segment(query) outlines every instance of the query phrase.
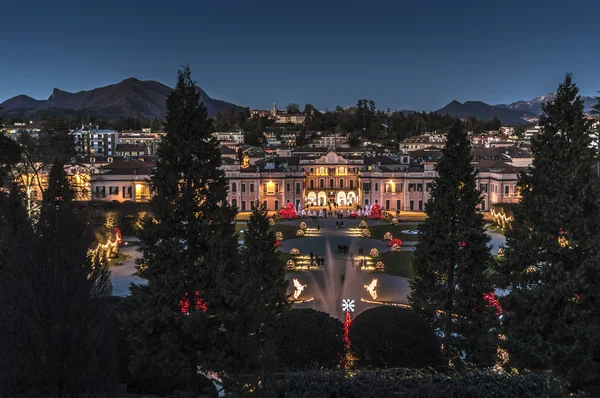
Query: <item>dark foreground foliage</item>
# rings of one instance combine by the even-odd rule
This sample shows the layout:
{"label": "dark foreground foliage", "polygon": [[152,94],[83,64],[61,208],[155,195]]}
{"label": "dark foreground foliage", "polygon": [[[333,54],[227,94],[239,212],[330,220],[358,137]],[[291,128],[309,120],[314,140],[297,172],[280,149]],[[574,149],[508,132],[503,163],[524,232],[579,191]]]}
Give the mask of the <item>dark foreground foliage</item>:
{"label": "dark foreground foliage", "polygon": [[516,397],[525,398],[532,397],[559,398],[569,396],[565,384],[556,379],[549,373],[525,373],[515,376],[487,371],[472,371],[453,376],[406,369],[395,369],[383,371],[360,371],[350,377],[343,371],[321,372],[302,372],[290,374],[264,392],[266,396],[291,398],[300,397],[323,398],[327,397],[366,398],[373,397],[448,398],[482,397],[489,398],[511,398]]}

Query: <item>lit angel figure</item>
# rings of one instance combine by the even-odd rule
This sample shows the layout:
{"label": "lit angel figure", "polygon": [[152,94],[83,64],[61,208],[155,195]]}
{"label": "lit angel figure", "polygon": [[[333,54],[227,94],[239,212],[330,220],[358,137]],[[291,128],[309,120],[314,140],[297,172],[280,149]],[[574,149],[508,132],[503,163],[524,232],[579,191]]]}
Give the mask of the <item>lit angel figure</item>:
{"label": "lit angel figure", "polygon": [[307,285],[302,285],[297,279],[293,279],[295,290],[293,294],[294,299],[298,299],[298,298]]}
{"label": "lit angel figure", "polygon": [[376,300],[377,298],[377,292],[376,290],[378,281],[377,279],[373,279],[369,285],[364,285],[364,287],[368,292],[371,296],[373,300]]}

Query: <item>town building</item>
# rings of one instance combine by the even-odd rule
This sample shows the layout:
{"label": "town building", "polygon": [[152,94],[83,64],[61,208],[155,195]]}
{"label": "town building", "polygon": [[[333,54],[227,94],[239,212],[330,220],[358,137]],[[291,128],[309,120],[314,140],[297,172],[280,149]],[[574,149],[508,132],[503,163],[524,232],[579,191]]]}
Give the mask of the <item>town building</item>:
{"label": "town building", "polygon": [[244,135],[243,131],[239,131],[235,132],[215,132],[211,135],[217,139],[217,141],[229,141],[233,142],[234,145],[240,145],[244,144]]}
{"label": "town building", "polygon": [[80,154],[89,155],[99,154],[97,155],[116,156],[116,149],[119,139],[119,134],[116,130],[100,129],[92,129],[87,127],[83,127],[73,133],[73,134],[76,145],[76,149]]}

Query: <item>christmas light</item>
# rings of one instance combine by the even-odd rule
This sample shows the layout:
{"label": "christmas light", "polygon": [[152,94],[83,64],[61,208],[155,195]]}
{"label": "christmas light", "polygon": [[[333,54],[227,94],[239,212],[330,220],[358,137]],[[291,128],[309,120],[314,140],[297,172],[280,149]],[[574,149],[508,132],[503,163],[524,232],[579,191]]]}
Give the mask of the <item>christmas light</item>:
{"label": "christmas light", "polygon": [[280,216],[285,219],[292,219],[297,217],[296,210],[294,206],[291,202],[288,202],[285,207],[285,208],[280,210],[279,213]]}
{"label": "christmas light", "polygon": [[359,227],[357,228],[367,228],[368,226],[365,220],[363,220],[359,223]]}
{"label": "christmas light", "polygon": [[386,232],[384,235],[384,240],[392,240],[393,238],[392,234],[390,233],[392,232]]}
{"label": "christmas light", "polygon": [[502,308],[499,302],[496,298],[493,292],[483,293],[483,297],[488,303],[488,307],[492,307],[496,309],[496,315],[498,316],[502,315]]}
{"label": "christmas light", "polygon": [[495,222],[500,225],[504,228],[509,227],[514,220],[514,216],[507,216],[501,208],[502,212],[497,211],[493,206],[491,210],[490,209],[490,214],[491,214]]}
{"label": "christmas light", "polygon": [[371,235],[370,231],[366,228],[362,230],[362,236],[366,238],[369,238]]}
{"label": "christmas light", "polygon": [[287,271],[291,271],[295,270],[296,266],[294,261],[290,259],[286,263],[286,269]]}
{"label": "christmas light", "polygon": [[296,236],[301,237],[305,235],[305,230],[303,229],[298,229],[296,233]]}
{"label": "christmas light", "polygon": [[376,248],[372,248],[370,251],[370,256],[375,257],[379,256],[379,253],[377,249]]}
{"label": "christmas light", "polygon": [[290,250],[290,254],[295,255],[299,255],[300,253],[299,249],[295,248],[293,248]]}
{"label": "christmas light", "polygon": [[[207,312],[208,308],[200,296],[198,291],[196,291],[193,298],[194,302],[194,307],[196,311]],[[180,310],[184,315],[189,315],[190,301],[187,291],[182,298],[179,303]]]}
{"label": "christmas light", "polygon": [[297,279],[293,279],[293,283],[295,288],[295,290],[293,294],[294,299],[298,299],[298,298],[302,292],[307,286],[308,285],[302,285]]}
{"label": "christmas light", "polygon": [[275,235],[277,241],[283,240],[283,233],[281,231],[277,231]]}
{"label": "christmas light", "polygon": [[369,285],[364,285],[364,287],[368,292],[371,296],[373,300],[376,300],[377,298],[377,293],[376,289],[378,281],[377,279],[373,279]]}
{"label": "christmas light", "polygon": [[307,228],[307,224],[305,222],[301,222],[299,227],[304,230],[308,229]]}

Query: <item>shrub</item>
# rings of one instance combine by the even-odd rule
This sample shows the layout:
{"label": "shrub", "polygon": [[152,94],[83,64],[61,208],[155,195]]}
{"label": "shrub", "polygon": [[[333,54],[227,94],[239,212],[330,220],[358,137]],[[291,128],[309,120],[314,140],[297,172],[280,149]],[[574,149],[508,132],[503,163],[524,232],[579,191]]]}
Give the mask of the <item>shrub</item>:
{"label": "shrub", "polygon": [[344,349],[343,338],[343,324],[338,320],[331,317],[326,313],[310,309],[294,309],[282,314],[275,326],[273,335],[278,353],[279,365],[280,370],[302,370],[333,369],[339,366]]}
{"label": "shrub", "polygon": [[360,366],[380,368],[392,368],[397,367],[414,368],[435,367],[442,364],[441,347],[439,340],[427,322],[411,310],[397,307],[380,306],[366,311],[357,316],[350,326],[349,334],[353,355],[357,358],[356,365]]}

